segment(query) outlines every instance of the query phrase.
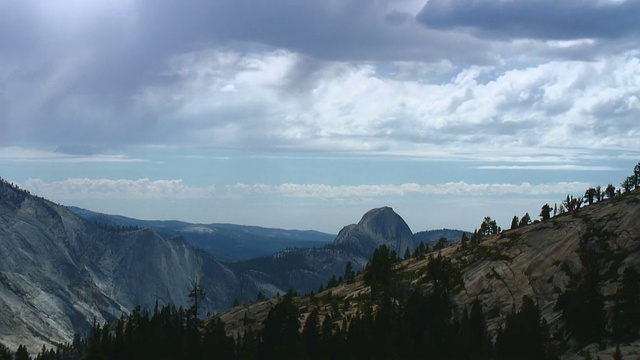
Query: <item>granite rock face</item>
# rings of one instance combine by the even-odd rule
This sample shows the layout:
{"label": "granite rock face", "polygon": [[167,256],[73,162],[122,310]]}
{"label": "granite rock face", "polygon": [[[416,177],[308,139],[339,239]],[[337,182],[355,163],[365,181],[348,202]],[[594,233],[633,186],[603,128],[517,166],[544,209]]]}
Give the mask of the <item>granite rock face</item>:
{"label": "granite rock face", "polygon": [[387,245],[390,249],[395,251],[401,257],[406,250],[413,251],[414,248],[412,231],[403,219],[389,207],[382,207],[368,211],[357,224],[348,225],[341,230],[334,241],[334,245],[346,248],[359,253],[368,257],[377,248],[383,244]]}
{"label": "granite rock face", "polygon": [[100,322],[112,320],[132,310],[135,306],[152,307],[157,300],[160,305],[171,303],[188,307],[187,293],[195,281],[201,282],[207,295],[204,301],[204,311],[216,312],[229,307],[235,298],[244,299],[255,296],[256,290],[249,285],[238,286],[243,281],[225,266],[217,262],[209,255],[192,247],[182,238],[164,239],[151,230],[114,230],[104,229],[78,216],[65,208],[4,183],[0,185],[0,342],[14,349],[21,343],[37,350],[43,343],[48,345],[71,341],[75,333],[87,330],[94,318]]}

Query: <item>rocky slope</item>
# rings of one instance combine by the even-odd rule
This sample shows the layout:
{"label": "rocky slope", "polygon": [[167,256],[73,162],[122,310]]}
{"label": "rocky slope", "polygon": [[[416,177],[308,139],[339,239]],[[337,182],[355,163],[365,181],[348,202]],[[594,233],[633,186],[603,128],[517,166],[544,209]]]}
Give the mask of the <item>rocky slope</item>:
{"label": "rocky slope", "polygon": [[0,342],[12,348],[21,343],[37,349],[42,344],[51,344],[71,341],[75,332],[86,331],[94,318],[98,321],[111,320],[139,305],[151,307],[157,300],[160,304],[171,303],[184,306],[188,303],[187,294],[194,281],[200,280],[207,295],[204,301],[204,310],[214,312],[228,307],[235,298],[253,298],[257,290],[206,253],[197,251],[181,238],[166,240],[150,230],[107,231],[78,216],[66,208],[29,194],[2,181],[0,190]]}
{"label": "rocky slope", "polygon": [[[225,265],[215,260],[210,253],[195,248],[182,237],[167,238],[150,229],[139,228],[141,224],[104,222],[85,219],[72,210],[33,195],[0,180],[0,303],[0,342],[12,348],[24,343],[31,348],[71,341],[75,333],[86,331],[94,320],[101,322],[112,320],[138,306],[150,308],[156,301],[161,305],[171,303],[177,306],[188,306],[188,293],[196,280],[200,282],[206,294],[201,307],[203,313],[213,313],[229,308],[234,301],[247,302],[255,298],[259,292],[269,297],[293,289],[301,293],[315,291],[332,276],[342,274],[348,261],[356,271],[364,267],[373,249],[384,243],[399,252],[414,248],[411,231],[404,221],[390,208],[373,209],[363,216],[358,224],[345,227],[334,243],[322,248],[284,250],[272,256]],[[249,234],[274,237],[284,236],[281,231],[265,229],[250,229]],[[189,231],[193,224],[172,223],[154,224],[161,230],[167,227]],[[226,233],[247,231],[223,224]]]}
{"label": "rocky slope", "polygon": [[[606,299],[605,308],[609,322],[613,311],[611,297],[618,289],[624,271],[628,266],[640,271],[640,189],[632,192],[585,207],[574,213],[567,213],[519,229],[506,231],[488,238],[477,244],[458,245],[444,249],[439,254],[451,260],[460,280],[453,289],[452,296],[459,309],[463,309],[476,299],[480,300],[486,315],[489,330],[494,336],[512,310],[520,308],[524,294],[533,298],[538,305],[552,332],[567,341],[568,350],[561,355],[564,360],[582,358],[578,353],[582,350],[571,338],[571,333],[564,330],[561,312],[556,306],[559,296],[572,286],[571,279],[579,278],[585,269],[584,256],[589,253],[597,262],[601,291]],[[337,326],[343,326],[348,319],[359,311],[364,303],[370,301],[370,290],[359,277],[355,283],[341,285],[311,297],[300,297],[295,299],[304,319],[314,309],[319,309],[322,318],[331,313]],[[253,303],[231,309],[221,315],[229,333],[236,335],[247,331],[247,323],[256,329],[266,317],[275,300],[265,303]],[[406,285],[429,287],[425,277],[430,257],[419,257],[399,262],[396,266],[396,280]],[[605,343],[604,348],[592,344],[587,346],[594,357],[597,352],[602,359],[611,359],[616,344]],[[637,341],[620,347],[624,354],[635,358],[640,352],[640,345]],[[348,299],[349,307],[341,306]]]}

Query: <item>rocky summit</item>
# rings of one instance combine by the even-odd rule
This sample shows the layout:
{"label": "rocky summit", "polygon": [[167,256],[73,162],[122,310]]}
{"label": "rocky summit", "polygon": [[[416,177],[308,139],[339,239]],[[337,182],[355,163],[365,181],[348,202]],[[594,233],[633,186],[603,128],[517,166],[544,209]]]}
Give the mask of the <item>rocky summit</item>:
{"label": "rocky summit", "polygon": [[389,207],[382,207],[373,209],[364,214],[360,221],[356,224],[348,225],[341,230],[334,241],[334,245],[346,248],[364,255],[367,257],[380,245],[384,244],[401,256],[408,250],[412,252],[414,248],[412,231],[403,219]]}
{"label": "rocky summit", "polygon": [[[401,256],[406,250],[413,251],[415,247],[411,230],[403,219],[389,207],[382,207],[373,209],[364,214],[359,223],[345,226],[339,233],[333,243],[321,248],[301,249],[290,249],[279,252],[270,257],[266,257],[235,263],[228,265],[236,272],[251,280],[266,296],[273,296],[282,294],[291,289],[299,293],[305,293],[316,291],[321,285],[325,284],[332,278],[339,278],[344,272],[347,263],[351,263],[354,271],[362,270],[370,258],[375,249],[384,244]],[[446,233],[446,230],[437,230],[437,234]]]}

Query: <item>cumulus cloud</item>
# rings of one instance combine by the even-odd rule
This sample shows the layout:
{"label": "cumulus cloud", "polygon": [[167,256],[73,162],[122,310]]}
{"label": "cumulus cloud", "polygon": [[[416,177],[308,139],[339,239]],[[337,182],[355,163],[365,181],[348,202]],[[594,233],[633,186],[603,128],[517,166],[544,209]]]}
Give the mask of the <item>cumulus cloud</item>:
{"label": "cumulus cloud", "polygon": [[85,155],[130,146],[165,145],[279,151],[364,152],[452,158],[464,154],[484,154],[485,158],[555,151],[571,152],[583,148],[637,151],[640,77],[636,20],[637,1],[508,1],[418,0],[272,1],[266,3],[230,0],[208,2],[150,1],[94,1],[81,4],[67,0],[0,2],[0,82],[0,141],[8,146],[29,146]]}
{"label": "cumulus cloud", "polygon": [[[634,140],[640,131],[638,94],[640,90],[640,57],[633,52],[592,62],[559,61],[507,70],[500,67],[472,67],[453,74],[449,82],[436,82],[436,78],[448,72],[447,66],[438,75],[424,71],[430,78],[407,80],[402,72],[407,64],[391,69],[365,63],[324,62],[309,73],[305,86],[291,88],[288,81],[306,59],[295,53],[278,50],[248,54],[231,51],[209,51],[192,53],[174,58],[171,72],[180,80],[170,86],[149,88],[137,99],[139,108],[156,109],[159,122],[168,129],[167,134],[181,134],[192,141],[258,149],[287,149],[392,153],[410,155],[444,157],[467,153],[484,154],[488,158],[517,154],[521,156],[561,150],[567,154],[579,149],[618,149],[637,150]],[[428,69],[429,65],[414,63],[412,69]]]}

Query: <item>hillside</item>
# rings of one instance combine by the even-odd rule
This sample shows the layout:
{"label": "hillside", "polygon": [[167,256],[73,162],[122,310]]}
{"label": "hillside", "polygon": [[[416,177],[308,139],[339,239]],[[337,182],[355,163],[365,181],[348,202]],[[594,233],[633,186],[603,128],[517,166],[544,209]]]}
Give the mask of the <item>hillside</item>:
{"label": "hillside", "polygon": [[[640,270],[640,190],[635,190],[546,220],[484,238],[477,243],[471,242],[447,248],[436,254],[422,255],[394,263],[393,287],[401,306],[404,301],[400,295],[417,286],[428,293],[439,287],[435,270],[441,266],[446,270],[447,290],[455,309],[452,316],[459,321],[463,309],[470,309],[475,300],[479,301],[485,316],[488,331],[495,341],[499,329],[504,328],[506,319],[523,306],[524,296],[531,298],[538,307],[551,336],[548,343],[561,358],[583,358],[577,355],[587,348],[593,356],[596,352],[603,359],[610,359],[616,347],[618,336],[634,340],[640,336],[638,330],[628,335],[616,335],[616,325],[622,321],[616,311],[620,307],[621,285],[626,269]],[[318,312],[320,323],[329,318],[336,327],[346,329],[352,321],[362,318],[369,308],[384,307],[381,299],[372,293],[370,284],[365,283],[362,275],[351,283],[344,283],[313,296],[295,297],[293,302],[300,313],[301,327],[313,312]],[[259,330],[264,324],[271,309],[282,301],[273,299],[266,302],[252,303],[225,311],[220,317],[227,327],[227,332],[233,337]],[[621,347],[623,354],[637,356],[640,352],[637,342],[627,340]],[[598,302],[593,299],[601,299],[601,303],[578,318],[570,318],[569,312],[584,309]],[[601,323],[596,322],[601,310]]]}
{"label": "hillside", "polygon": [[206,251],[215,256],[217,260],[226,262],[237,261],[272,255],[279,251],[291,248],[304,248],[321,247],[331,242],[336,236],[312,230],[289,230],[230,224],[196,224],[179,221],[159,221],[141,220],[115,215],[109,215],[75,207],[69,207],[70,210],[87,219],[97,223],[113,226],[122,226],[144,228],[148,228],[167,238],[182,236],[192,245]]}
{"label": "hillside", "polygon": [[375,209],[365,214],[358,225],[357,237],[342,236],[340,241],[321,248],[283,250],[271,256],[223,265],[209,253],[195,248],[182,236],[168,237],[193,232],[219,232],[228,243],[244,237],[251,244],[284,238],[310,243],[326,234],[221,224],[199,225],[177,222],[143,222],[138,220],[89,212],[81,209],[70,209],[31,194],[4,181],[0,181],[0,259],[0,343],[15,349],[18,344],[27,344],[31,348],[70,342],[76,333],[87,333],[94,321],[99,323],[110,322],[140,306],[144,309],[159,305],[189,306],[190,302],[187,294],[197,280],[205,293],[200,303],[200,314],[218,312],[229,308],[234,301],[249,302],[259,294],[275,296],[293,288],[302,293],[316,290],[330,278],[342,274],[350,261],[355,271],[362,269],[371,255],[361,250],[354,251],[351,245],[356,239],[360,245],[373,249],[382,242],[396,248],[413,247],[410,229],[402,219],[389,208]]}
{"label": "hillside", "polygon": [[[272,256],[264,257],[228,264],[235,271],[250,279],[269,297],[284,293],[291,289],[299,293],[313,292],[333,278],[337,279],[343,275],[346,265],[350,262],[354,271],[362,270],[377,247],[384,243],[402,256],[408,249],[411,253],[417,246],[410,228],[401,217],[389,207],[374,208],[364,214],[358,223],[345,226],[332,243],[321,248],[289,249],[278,252]],[[423,233],[429,236],[420,236],[429,243],[433,240],[451,235],[459,237],[449,239],[457,242],[463,232],[450,230],[434,230]]]}
{"label": "hillside", "polygon": [[237,276],[225,266],[217,262],[209,255],[192,247],[182,238],[166,239],[151,230],[123,229],[117,231],[102,228],[78,216],[66,208],[34,196],[2,181],[0,185],[0,285],[0,342],[12,348],[21,343],[38,347],[42,344],[53,344],[71,341],[75,333],[88,331],[94,319],[100,322],[110,321],[131,310],[138,305],[151,307],[157,301],[162,304],[188,305],[187,294],[194,281],[200,280],[207,295],[203,302],[203,310],[215,312],[229,307],[235,298],[243,299],[254,298],[257,290]]}

